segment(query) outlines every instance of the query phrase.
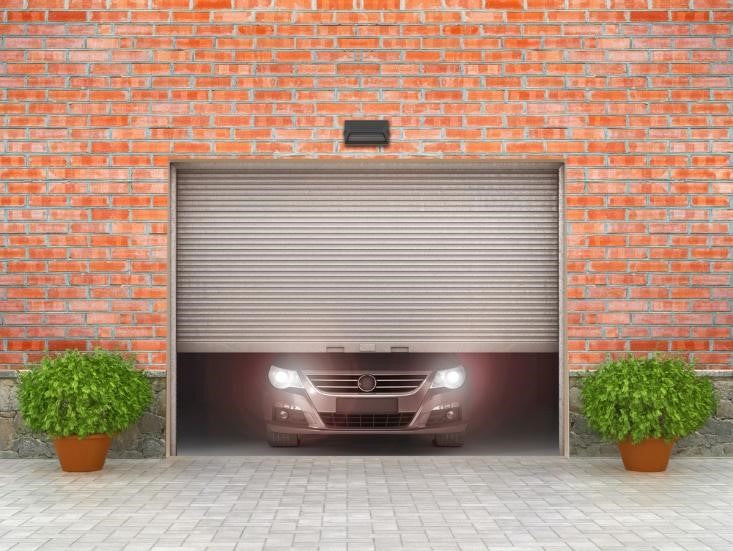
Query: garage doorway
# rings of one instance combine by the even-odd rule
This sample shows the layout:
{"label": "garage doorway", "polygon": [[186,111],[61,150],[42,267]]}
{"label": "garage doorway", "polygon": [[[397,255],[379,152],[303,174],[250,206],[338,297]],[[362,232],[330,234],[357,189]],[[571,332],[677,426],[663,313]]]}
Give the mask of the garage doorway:
{"label": "garage doorway", "polygon": [[[554,436],[560,452],[565,452],[564,380],[560,314],[562,261],[559,163],[496,163],[429,161],[283,161],[238,163],[178,163],[172,167],[171,247],[171,356],[169,425],[170,453],[176,455],[176,436],[182,427],[176,417],[185,410],[185,375],[193,378],[192,357],[207,365],[224,365],[257,363],[257,355],[292,353],[305,354],[458,354],[479,357],[507,355],[524,358],[520,363],[537,364],[530,356],[543,357],[551,372],[541,377],[550,383],[556,400]],[[523,377],[517,376],[517,393]]]}
{"label": "garage doorway", "polygon": [[[464,445],[460,447],[436,447],[430,436],[415,434],[371,436],[354,435],[306,436],[298,448],[273,448],[268,445],[261,405],[262,398],[267,392],[267,371],[278,356],[274,354],[225,353],[221,354],[178,354],[179,385],[178,450],[179,455],[438,455],[554,455],[558,453],[558,427],[557,420],[558,392],[556,371],[558,355],[550,353],[533,353],[465,354],[457,355],[467,371],[468,398],[466,416],[468,423]],[[417,354],[418,362],[429,361],[429,355]]]}

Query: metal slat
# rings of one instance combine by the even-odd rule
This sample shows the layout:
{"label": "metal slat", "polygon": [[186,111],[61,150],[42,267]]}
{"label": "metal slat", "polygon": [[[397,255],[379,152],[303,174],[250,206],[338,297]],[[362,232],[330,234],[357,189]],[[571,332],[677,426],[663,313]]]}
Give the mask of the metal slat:
{"label": "metal slat", "polygon": [[177,169],[177,341],[210,350],[217,343],[241,343],[244,350],[257,350],[257,343],[287,342],[290,351],[292,343],[322,340],[351,342],[399,339],[401,343],[471,339],[489,342],[543,343],[558,339],[558,193],[556,169],[491,169],[467,162],[466,170],[413,164],[397,166],[379,163],[372,166],[309,167],[289,165],[282,168]]}

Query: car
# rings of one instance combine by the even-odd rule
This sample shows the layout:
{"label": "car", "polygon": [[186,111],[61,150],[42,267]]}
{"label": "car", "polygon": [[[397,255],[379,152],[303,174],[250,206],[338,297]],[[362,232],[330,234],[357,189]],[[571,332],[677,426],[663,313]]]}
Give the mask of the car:
{"label": "car", "polygon": [[305,435],[401,435],[410,434],[431,435],[436,446],[463,446],[467,422],[466,371],[457,356],[449,354],[387,353],[328,353],[324,354],[286,354],[275,359],[269,369],[263,403],[268,443],[274,447],[297,447]]}

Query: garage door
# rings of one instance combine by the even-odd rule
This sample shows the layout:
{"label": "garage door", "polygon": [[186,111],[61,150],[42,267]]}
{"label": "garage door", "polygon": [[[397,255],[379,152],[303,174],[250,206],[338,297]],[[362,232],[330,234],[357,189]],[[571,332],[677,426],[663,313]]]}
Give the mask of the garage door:
{"label": "garage door", "polygon": [[282,162],[177,167],[175,177],[176,343],[179,352],[237,351],[242,352],[297,351],[556,351],[558,346],[558,165],[495,165],[461,162]]}

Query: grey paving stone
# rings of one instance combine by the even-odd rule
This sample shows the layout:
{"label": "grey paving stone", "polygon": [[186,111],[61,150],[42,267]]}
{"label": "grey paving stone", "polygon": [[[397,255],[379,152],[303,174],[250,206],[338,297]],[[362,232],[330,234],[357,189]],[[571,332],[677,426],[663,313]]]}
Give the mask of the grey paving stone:
{"label": "grey paving stone", "polygon": [[350,551],[523,549],[532,550],[733,550],[733,459],[674,458],[667,473],[646,475],[624,472],[618,460],[577,458],[384,457],[210,458],[195,457],[166,460],[110,460],[103,472],[83,474],[61,473],[53,460],[7,460],[0,472],[0,550],[191,550],[339,550]]}

